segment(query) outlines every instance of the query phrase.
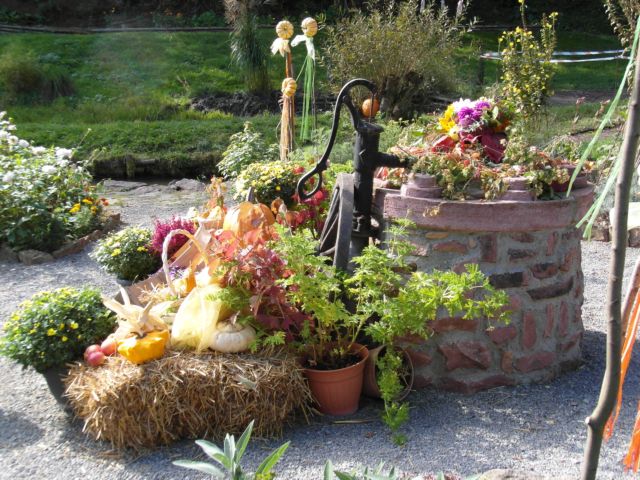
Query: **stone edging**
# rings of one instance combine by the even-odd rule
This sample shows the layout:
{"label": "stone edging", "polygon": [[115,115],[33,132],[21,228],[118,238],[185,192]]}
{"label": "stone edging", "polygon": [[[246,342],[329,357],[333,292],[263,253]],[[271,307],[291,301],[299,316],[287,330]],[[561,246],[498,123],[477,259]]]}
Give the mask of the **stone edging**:
{"label": "stone edging", "polygon": [[111,231],[117,228],[121,222],[120,213],[111,213],[106,216],[102,228],[84,236],[67,243],[58,249],[51,253],[30,249],[17,252],[10,249],[5,245],[0,247],[0,259],[6,259],[20,262],[26,265],[36,265],[52,261],[82,251],[88,244],[101,238]]}

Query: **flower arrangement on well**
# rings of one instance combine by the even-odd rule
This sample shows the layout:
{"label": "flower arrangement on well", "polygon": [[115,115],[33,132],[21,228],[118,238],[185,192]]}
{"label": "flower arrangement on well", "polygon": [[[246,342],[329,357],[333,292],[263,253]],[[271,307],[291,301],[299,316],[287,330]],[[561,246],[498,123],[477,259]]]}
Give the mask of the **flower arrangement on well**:
{"label": "flower arrangement on well", "polygon": [[17,311],[12,314],[4,326],[5,335],[0,339],[0,354],[20,363],[24,367],[31,367],[41,373],[53,367],[61,366],[81,356],[87,344],[93,343],[102,339],[112,332],[116,325],[115,315],[104,307],[100,293],[97,289],[89,288],[81,290],[66,287],[51,291],[40,292],[21,304]]}
{"label": "flower arrangement on well", "polygon": [[157,271],[161,264],[159,255],[151,248],[152,233],[149,229],[138,227],[129,227],[112,234],[101,240],[91,255],[100,265],[104,270],[120,279],[129,281],[140,280]]}
{"label": "flower arrangement on well", "polygon": [[460,200],[479,198],[497,199],[509,189],[509,178],[524,177],[533,198],[540,199],[558,198],[557,190],[569,180],[567,159],[529,145],[514,127],[519,121],[508,104],[494,99],[482,97],[476,100],[462,99],[449,105],[435,123],[423,130],[419,140],[413,144],[393,147],[392,152],[398,155],[413,158],[411,172],[432,175],[442,189],[442,198]]}

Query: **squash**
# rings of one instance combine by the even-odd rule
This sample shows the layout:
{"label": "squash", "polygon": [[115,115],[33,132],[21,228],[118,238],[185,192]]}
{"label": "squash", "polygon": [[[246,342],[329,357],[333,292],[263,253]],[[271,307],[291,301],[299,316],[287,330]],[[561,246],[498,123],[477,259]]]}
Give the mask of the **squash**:
{"label": "squash", "polygon": [[201,351],[207,349],[210,340],[218,328],[218,323],[230,317],[233,312],[222,302],[213,298],[221,289],[219,285],[211,284],[204,286],[198,286],[183,300],[173,321],[171,332],[172,343],[179,348],[189,348]]}
{"label": "squash", "polygon": [[137,365],[151,361],[160,358],[164,355],[166,345],[169,340],[169,333],[167,329],[160,331],[153,331],[141,338],[133,337],[128,338],[118,343],[117,352],[129,361]]}
{"label": "squash", "polygon": [[256,339],[256,332],[250,325],[244,326],[237,323],[227,322],[218,323],[218,330],[212,336],[209,348],[216,351],[226,353],[236,353],[246,351]]}
{"label": "squash", "polygon": [[316,35],[318,30],[318,25],[316,20],[310,17],[306,17],[302,22],[301,25],[304,35],[308,37],[312,37]]}
{"label": "squash", "polygon": [[224,219],[223,230],[227,230],[233,232],[236,236],[241,237],[246,233],[264,226],[268,226],[275,223],[275,219],[269,207],[263,204],[255,204],[249,201],[244,201],[229,209]]}
{"label": "squash", "polygon": [[374,97],[372,103],[371,98],[367,98],[362,104],[361,111],[362,115],[367,118],[371,118],[375,117],[379,110],[380,106],[380,102]]}

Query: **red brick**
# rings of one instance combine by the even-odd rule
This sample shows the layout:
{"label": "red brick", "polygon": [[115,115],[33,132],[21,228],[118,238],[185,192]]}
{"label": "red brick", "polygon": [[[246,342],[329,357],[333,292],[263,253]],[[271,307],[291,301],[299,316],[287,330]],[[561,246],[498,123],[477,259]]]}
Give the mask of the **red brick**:
{"label": "red brick", "polygon": [[443,378],[438,386],[444,390],[466,394],[471,394],[479,391],[502,386],[510,386],[516,384],[513,380],[504,375],[490,375],[478,381],[473,381],[467,382],[451,378]]}
{"label": "red brick", "polygon": [[405,335],[397,337],[396,340],[402,343],[421,344],[422,344],[426,343],[425,339],[422,337],[418,335],[408,334],[409,335]]}
{"label": "red brick", "polygon": [[510,272],[490,275],[489,280],[491,285],[495,288],[505,289],[506,288],[514,288],[523,286],[524,282],[524,274],[521,270],[520,272]]}
{"label": "red brick", "polygon": [[416,374],[415,376],[414,374],[413,387],[415,389],[420,389],[425,388],[433,384],[432,378],[427,376]]}
{"label": "red brick", "polygon": [[476,368],[487,369],[491,364],[491,354],[486,345],[483,343],[475,341],[462,341],[454,344],[442,345],[438,347],[445,357],[447,370],[451,371],[460,368]]}
{"label": "red brick", "polygon": [[547,240],[547,244],[546,255],[548,256],[553,255],[553,254],[555,250],[558,239],[558,234],[557,232],[553,232],[548,236]]}
{"label": "red brick", "polygon": [[560,347],[561,351],[566,353],[574,348],[578,345],[580,344],[582,338],[583,332],[581,331],[582,332],[578,332],[572,336],[570,338],[567,342],[561,344]]}
{"label": "red brick", "polygon": [[520,372],[525,373],[540,370],[551,366],[555,360],[556,356],[554,352],[538,352],[531,355],[519,358],[516,362],[516,367]]}
{"label": "red brick", "polygon": [[549,298],[553,298],[568,294],[572,290],[574,283],[573,277],[570,277],[562,281],[559,281],[553,284],[529,290],[527,292],[533,300],[541,300]]}
{"label": "red brick", "polygon": [[499,345],[507,342],[517,337],[517,330],[515,326],[511,325],[508,326],[495,328],[487,331],[487,335],[490,337],[493,342]]}
{"label": "red brick", "polygon": [[445,242],[438,243],[433,246],[433,250],[438,252],[449,253],[455,253],[464,254],[468,252],[468,247],[464,244],[460,242],[456,241],[447,241]]}
{"label": "red brick", "polygon": [[580,253],[577,248],[573,248],[565,255],[561,265],[560,266],[560,270],[564,272],[570,271],[576,263],[580,261]]}
{"label": "red brick", "polygon": [[575,311],[574,312],[573,323],[581,323],[582,321],[582,313],[581,304],[580,306],[579,304],[574,306]]}
{"label": "red brick", "polygon": [[569,321],[568,308],[567,303],[563,301],[561,304],[560,309],[559,317],[558,334],[561,337],[565,337],[568,332]]}
{"label": "red brick", "polygon": [[480,246],[481,261],[491,263],[495,263],[497,260],[497,236],[494,234],[489,234],[487,235],[482,235],[478,237],[478,241]]}
{"label": "red brick", "polygon": [[527,312],[523,317],[522,340],[522,344],[523,348],[527,349],[531,349],[535,345],[537,340],[536,325],[536,320],[534,314],[531,312]]}
{"label": "red brick", "polygon": [[554,263],[541,263],[531,267],[531,272],[535,278],[540,279],[544,279],[552,277],[558,273],[558,266]]}
{"label": "red brick", "polygon": [[535,241],[535,237],[531,234],[526,232],[518,232],[510,234],[510,237],[514,240],[521,243],[532,243]]}
{"label": "red brick", "polygon": [[432,231],[425,234],[425,237],[430,240],[441,240],[448,237],[450,233],[446,232],[444,232]]}
{"label": "red brick", "polygon": [[460,317],[448,317],[435,320],[431,324],[431,328],[437,333],[441,333],[453,331],[475,331],[477,327],[478,323],[476,319],[464,319]]}
{"label": "red brick", "polygon": [[508,252],[509,259],[512,263],[520,260],[524,260],[533,258],[537,256],[537,252],[533,250],[521,249],[509,249]]}
{"label": "red brick", "polygon": [[548,304],[546,307],[546,321],[544,330],[543,334],[544,338],[549,338],[552,336],[555,320],[555,308],[553,304]]}
{"label": "red brick", "polygon": [[405,350],[407,354],[410,358],[414,368],[419,368],[431,364],[433,360],[431,356],[426,353],[412,349],[413,348],[406,348]]}
{"label": "red brick", "polygon": [[513,373],[513,353],[509,351],[507,351],[503,353],[501,360],[501,369],[506,373]]}
{"label": "red brick", "polygon": [[513,312],[515,312],[519,311],[522,307],[522,300],[519,295],[515,294],[511,294],[510,296],[509,294],[509,302],[508,309]]}

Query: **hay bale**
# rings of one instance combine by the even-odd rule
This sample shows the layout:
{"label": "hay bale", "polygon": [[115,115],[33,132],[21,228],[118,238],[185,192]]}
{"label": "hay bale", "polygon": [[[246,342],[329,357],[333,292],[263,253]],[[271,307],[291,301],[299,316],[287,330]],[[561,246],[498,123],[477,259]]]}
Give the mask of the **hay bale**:
{"label": "hay bale", "polygon": [[172,351],[159,360],[142,365],[134,365],[119,356],[109,357],[104,365],[96,369],[79,363],[72,367],[66,381],[66,394],[77,416],[84,420],[84,430],[96,439],[108,441],[118,450],[128,446],[137,449],[169,444],[181,438],[207,438],[218,440],[228,433],[240,434],[251,420],[255,420],[254,429],[255,435],[265,437],[280,436],[285,422],[297,411],[307,416],[311,402],[311,395],[298,364],[293,358],[250,355],[200,354]]}

